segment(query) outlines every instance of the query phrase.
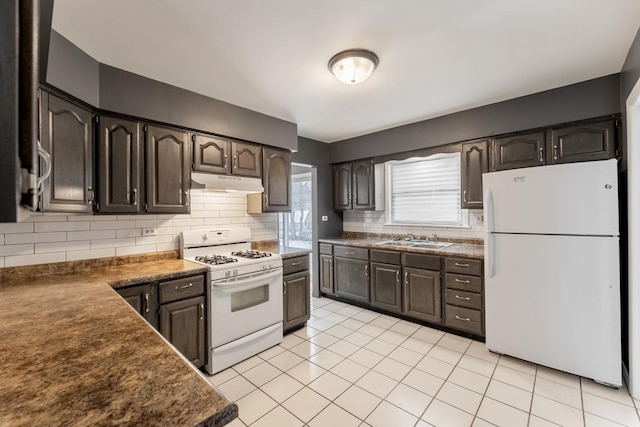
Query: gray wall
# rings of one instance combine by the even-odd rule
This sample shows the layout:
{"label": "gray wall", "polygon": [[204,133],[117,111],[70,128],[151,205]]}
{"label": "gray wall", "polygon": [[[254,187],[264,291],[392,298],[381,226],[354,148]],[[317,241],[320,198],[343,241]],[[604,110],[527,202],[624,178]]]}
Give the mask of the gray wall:
{"label": "gray wall", "polygon": [[46,81],[47,83],[68,93],[78,98],[95,107],[99,106],[99,62],[94,59],[76,46],[57,32],[52,30],[51,33]]}
{"label": "gray wall", "polygon": [[330,159],[332,163],[385,155],[435,146],[483,137],[606,115],[620,112],[619,83],[619,74],[613,74],[608,76],[501,102],[378,132],[330,144]]}

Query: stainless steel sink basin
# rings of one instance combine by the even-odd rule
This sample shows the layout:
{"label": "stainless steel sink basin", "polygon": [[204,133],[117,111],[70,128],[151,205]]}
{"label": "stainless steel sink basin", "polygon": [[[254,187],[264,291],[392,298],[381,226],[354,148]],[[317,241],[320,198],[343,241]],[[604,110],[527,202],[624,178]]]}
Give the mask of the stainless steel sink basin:
{"label": "stainless steel sink basin", "polygon": [[379,245],[393,246],[400,247],[408,247],[430,249],[442,249],[453,245],[453,243],[437,242],[415,241],[402,241],[390,240],[376,243]]}

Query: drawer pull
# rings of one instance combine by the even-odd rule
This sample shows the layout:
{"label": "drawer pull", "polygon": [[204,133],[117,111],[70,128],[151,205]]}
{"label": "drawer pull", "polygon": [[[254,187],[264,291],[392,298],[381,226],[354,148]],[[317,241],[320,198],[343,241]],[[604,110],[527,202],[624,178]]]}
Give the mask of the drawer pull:
{"label": "drawer pull", "polygon": [[302,264],[302,261],[298,261],[300,262],[293,262],[292,261],[291,266],[297,266]]}
{"label": "drawer pull", "polygon": [[200,310],[200,315],[199,319],[202,320],[204,319],[204,305],[202,302],[199,306]]}
{"label": "drawer pull", "polygon": [[459,283],[468,284],[471,282],[468,280],[461,280],[456,278],[455,281],[455,282]]}
{"label": "drawer pull", "polygon": [[181,286],[177,286],[173,289],[180,291],[181,290],[187,289],[193,286],[193,283],[191,283]]}
{"label": "drawer pull", "polygon": [[150,311],[149,304],[149,293],[145,293],[144,296],[145,304],[144,308],[144,312],[147,313]]}
{"label": "drawer pull", "polygon": [[461,263],[455,262],[454,264],[455,266],[464,267],[468,267],[471,265],[467,263]]}
{"label": "drawer pull", "polygon": [[455,297],[457,299],[468,301],[470,300],[470,297],[462,297],[456,294]]}
{"label": "drawer pull", "polygon": [[355,253],[356,252],[346,251],[345,250],[345,254],[350,255],[354,255]]}
{"label": "drawer pull", "polygon": [[400,271],[396,271],[396,282],[399,283],[400,283]]}
{"label": "drawer pull", "polygon": [[471,321],[471,319],[469,318],[464,318],[457,315],[456,314],[455,318],[462,321]]}

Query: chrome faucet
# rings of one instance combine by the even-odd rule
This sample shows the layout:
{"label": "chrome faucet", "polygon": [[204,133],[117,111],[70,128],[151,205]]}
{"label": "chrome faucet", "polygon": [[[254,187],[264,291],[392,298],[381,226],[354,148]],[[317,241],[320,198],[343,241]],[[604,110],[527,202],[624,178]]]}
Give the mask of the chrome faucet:
{"label": "chrome faucet", "polygon": [[407,233],[407,236],[405,238],[406,241],[411,241],[415,239],[415,236],[411,233]]}
{"label": "chrome faucet", "polygon": [[431,237],[431,239],[434,243],[438,243],[438,236],[435,232]]}

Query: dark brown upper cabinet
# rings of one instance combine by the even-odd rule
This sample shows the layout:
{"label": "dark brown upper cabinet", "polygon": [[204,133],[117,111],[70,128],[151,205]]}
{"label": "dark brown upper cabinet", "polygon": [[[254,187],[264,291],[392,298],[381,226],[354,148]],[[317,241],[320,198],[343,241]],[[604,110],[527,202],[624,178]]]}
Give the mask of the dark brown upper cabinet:
{"label": "dark brown upper cabinet", "polygon": [[98,118],[98,148],[99,152],[98,171],[99,190],[96,210],[101,213],[140,213],[144,204],[143,166],[140,122],[132,121],[103,115]]}
{"label": "dark brown upper cabinet", "polygon": [[352,208],[351,200],[352,194],[352,179],[351,175],[352,165],[351,163],[340,164],[332,165],[333,195],[333,208],[336,210],[347,210]]}
{"label": "dark brown upper cabinet", "polygon": [[461,207],[464,209],[483,209],[483,197],[482,174],[489,171],[488,139],[462,144],[461,179],[462,190],[461,195]]}
{"label": "dark brown upper cabinet", "polygon": [[42,211],[59,212],[92,212],[95,193],[93,183],[93,150],[92,127],[92,112],[86,109],[43,91],[41,95],[41,139],[43,147],[50,155],[52,167],[51,175],[44,183],[41,205]]}
{"label": "dark brown upper cabinet", "polygon": [[146,212],[153,213],[189,213],[190,163],[190,134],[186,131],[165,127],[145,125],[146,145],[146,181],[147,185]]}
{"label": "dark brown upper cabinet", "polygon": [[552,164],[576,162],[600,160],[610,159],[616,157],[616,133],[618,121],[614,120],[608,120],[581,124],[572,126],[549,130],[549,147],[547,151],[547,164]]}
{"label": "dark brown upper cabinet", "polygon": [[291,212],[291,153],[287,150],[263,147],[262,181],[264,189],[264,193],[260,194],[251,194],[247,195],[247,213],[277,212]]}
{"label": "dark brown upper cabinet", "polygon": [[260,146],[234,141],[231,142],[232,163],[232,175],[261,178],[262,174],[262,167],[261,155],[262,149]]}
{"label": "dark brown upper cabinet", "polygon": [[196,133],[193,137],[193,169],[196,171],[213,173],[218,174],[231,174],[231,155],[230,157],[231,142],[225,139]]}
{"label": "dark brown upper cabinet", "polygon": [[374,199],[374,179],[373,175],[374,165],[373,160],[366,160],[353,162],[352,167],[353,195],[353,209],[357,209],[370,210],[375,208]]}
{"label": "dark brown upper cabinet", "polygon": [[538,132],[516,135],[493,139],[491,143],[492,147],[491,160],[491,171],[496,171],[527,167],[545,165],[544,151],[545,147],[545,132]]}

